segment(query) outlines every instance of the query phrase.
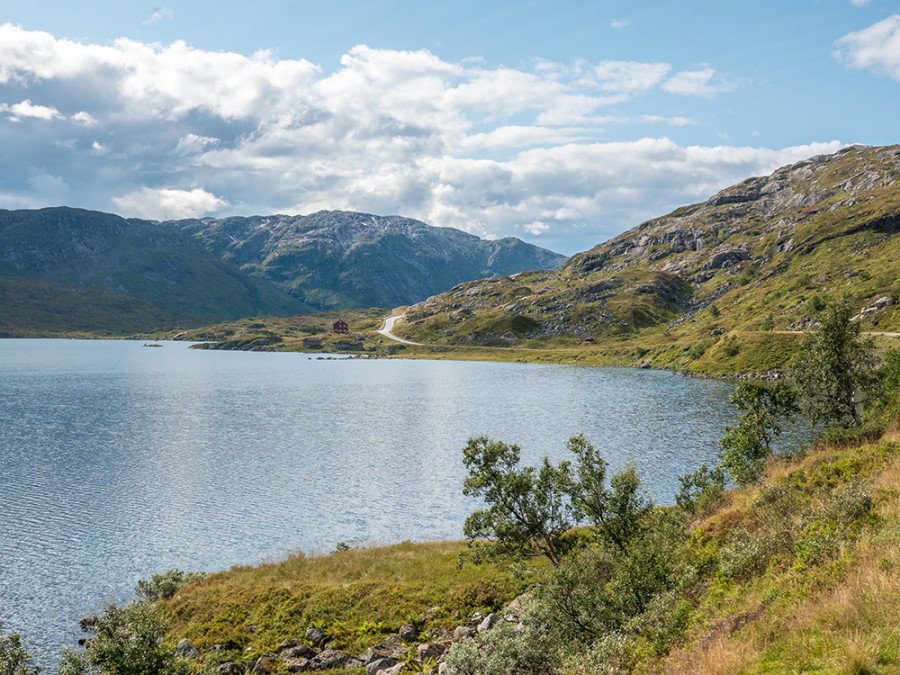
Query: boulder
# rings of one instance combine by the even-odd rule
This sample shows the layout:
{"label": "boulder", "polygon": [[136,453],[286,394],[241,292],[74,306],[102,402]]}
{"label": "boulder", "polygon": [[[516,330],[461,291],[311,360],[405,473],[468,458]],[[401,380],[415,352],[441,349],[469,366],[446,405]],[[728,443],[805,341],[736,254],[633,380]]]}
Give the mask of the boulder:
{"label": "boulder", "polygon": [[448,644],[436,642],[431,643],[422,643],[417,646],[417,656],[420,661],[424,661],[427,659],[439,660],[445,653],[449,646]]}
{"label": "boulder", "polygon": [[397,635],[390,635],[381,643],[375,646],[375,648],[395,658],[405,655],[407,648]]}
{"label": "boulder", "polygon": [[199,650],[189,641],[187,639],[183,639],[177,643],[174,649],[175,655],[181,658],[192,660],[200,658],[201,654]]}
{"label": "boulder", "polygon": [[501,619],[500,615],[493,613],[491,613],[483,619],[477,626],[477,633],[485,633],[492,629]]}
{"label": "boulder", "polygon": [[295,646],[285,649],[280,652],[280,657],[282,660],[287,659],[298,659],[305,658],[309,659],[315,656],[316,652],[313,648],[306,644],[300,643]]}
{"label": "boulder", "polygon": [[394,666],[398,663],[397,659],[386,657],[382,657],[367,664],[366,669],[366,675],[376,675],[376,674]]}
{"label": "boulder", "polygon": [[416,640],[418,636],[418,632],[414,624],[405,624],[400,627],[398,632],[399,638],[405,642],[412,642]]}
{"label": "boulder", "polygon": [[289,672],[301,672],[311,670],[310,664],[310,660],[306,658],[282,658],[282,665],[285,670]]}
{"label": "boulder", "polygon": [[407,662],[403,661],[405,662],[400,662],[393,666],[388,668],[377,671],[375,675],[398,675],[403,671],[407,664]]}
{"label": "boulder", "polygon": [[352,668],[361,667],[360,663],[342,651],[336,650],[325,650],[310,660],[310,669],[315,670],[328,670],[344,668]]}
{"label": "boulder", "polygon": [[305,639],[309,641],[314,647],[322,647],[330,641],[332,636],[326,634],[322,631],[313,627],[308,627],[305,632]]}

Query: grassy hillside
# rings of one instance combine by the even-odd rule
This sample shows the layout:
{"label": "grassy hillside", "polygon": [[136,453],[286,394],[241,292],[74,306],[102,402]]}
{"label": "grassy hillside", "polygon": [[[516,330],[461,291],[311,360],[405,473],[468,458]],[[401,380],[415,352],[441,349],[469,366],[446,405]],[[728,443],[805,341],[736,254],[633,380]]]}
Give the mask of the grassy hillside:
{"label": "grassy hillside", "polygon": [[199,325],[206,322],[263,314],[287,315],[306,311],[310,308],[267,282],[249,276],[211,255],[189,236],[173,228],[143,222],[127,221],[115,215],[68,208],[51,208],[32,211],[0,211],[0,297],[7,311],[0,318],[0,332],[29,335],[46,331],[66,333],[88,330],[109,331],[122,335],[137,330],[146,331],[178,325]]}
{"label": "grassy hillside", "polygon": [[410,340],[461,351],[474,346],[519,349],[569,349],[577,345],[590,361],[612,361],[708,372],[762,371],[782,365],[794,333],[814,326],[825,303],[847,302],[858,311],[865,331],[900,333],[900,146],[874,148],[855,146],[833,155],[817,157],[780,169],[768,177],[749,179],[708,199],[643,224],[572,259],[557,272],[531,272],[467,283],[409,308],[397,332]]}

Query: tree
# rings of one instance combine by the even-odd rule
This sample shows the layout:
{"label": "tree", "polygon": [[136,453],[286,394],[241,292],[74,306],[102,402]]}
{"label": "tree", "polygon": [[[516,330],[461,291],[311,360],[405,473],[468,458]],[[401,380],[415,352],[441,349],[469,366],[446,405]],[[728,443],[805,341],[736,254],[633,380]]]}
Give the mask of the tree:
{"label": "tree", "polygon": [[[587,519],[595,526],[598,537],[613,544],[623,553],[641,531],[644,518],[652,509],[652,503],[643,491],[636,471],[630,467],[612,476],[606,486],[606,463],[592,445],[579,435],[570,439],[567,446],[577,459],[575,470],[567,460],[554,467],[545,456],[540,467],[519,467],[520,449],[485,437],[471,438],[464,450],[463,462],[469,472],[462,491],[466,495],[482,497],[487,506],[472,513],[465,521],[463,532],[477,551],[476,560],[486,554],[544,555],[556,567],[573,541],[564,536],[573,526]],[[477,540],[488,540],[488,546],[479,544]]]}
{"label": "tree", "polygon": [[720,466],[737,485],[746,485],[755,481],[761,476],[767,459],[772,452],[774,439],[782,433],[782,424],[799,410],[797,403],[797,392],[783,380],[771,385],[760,381],[747,381],[739,383],[729,398],[729,403],[744,411],[735,427],[728,427],[721,441]]}
{"label": "tree", "polygon": [[566,487],[570,481],[570,463],[563,462],[555,468],[545,456],[539,471],[532,467],[519,468],[520,448],[483,437],[471,438],[464,449],[463,462],[469,473],[464,482],[463,495],[483,497],[488,508],[476,510],[465,520],[464,533],[472,544],[478,539],[493,541],[493,546],[481,549],[480,553],[502,554],[509,553],[528,556],[545,555],[554,566],[558,565],[564,550],[563,534],[574,525],[572,508],[567,498]]}
{"label": "tree", "polygon": [[[0,633],[0,675],[29,675],[41,672],[39,667],[33,665],[31,656],[27,649],[24,641],[18,633],[12,633],[4,636]],[[0,624],[0,630],[2,630],[2,624]]]}
{"label": "tree", "polygon": [[873,339],[861,339],[859,324],[851,321],[852,311],[847,305],[839,305],[830,308],[823,317],[817,330],[806,337],[791,365],[791,376],[799,390],[803,409],[809,413],[814,421],[843,426],[858,426],[862,424],[861,407],[877,390],[877,381],[873,369],[875,364]]}
{"label": "tree", "polygon": [[652,503],[641,488],[639,476],[633,467],[628,467],[611,477],[609,489],[605,485],[607,464],[591,444],[580,435],[570,439],[567,447],[577,458],[576,481],[571,482],[568,487],[577,517],[591,520],[597,529],[598,536],[607,539],[623,552],[627,549],[630,541],[639,534],[645,517],[652,509]]}

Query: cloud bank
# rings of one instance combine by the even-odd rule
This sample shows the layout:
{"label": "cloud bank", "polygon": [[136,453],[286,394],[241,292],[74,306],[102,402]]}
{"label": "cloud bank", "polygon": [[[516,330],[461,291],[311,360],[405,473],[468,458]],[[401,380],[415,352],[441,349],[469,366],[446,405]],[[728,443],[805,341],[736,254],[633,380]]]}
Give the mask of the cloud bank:
{"label": "cloud bank", "polygon": [[[802,158],[839,149],[838,141],[786,148],[679,146],[665,135],[668,128],[694,124],[694,120],[653,110],[628,117],[612,112],[618,104],[670,97],[714,97],[734,88],[709,65],[682,71],[671,63],[616,61],[568,64],[535,62],[531,68],[488,67],[475,59],[452,64],[427,51],[380,50],[361,45],[350,50],[332,74],[307,61],[280,59],[267,50],[248,55],[198,50],[180,41],[165,46],[120,39],[109,45],[81,44],[7,24],[0,26],[0,140],[7,160],[0,168],[0,207],[32,208],[62,203],[154,219],[237,214],[308,213],[325,208],[413,216],[435,225],[456,227],[484,236],[523,236],[571,254],[678,205],[704,198],[724,186]],[[607,128],[626,124],[655,125],[660,133],[628,142],[608,142]],[[845,48],[860,55],[863,37]]]}

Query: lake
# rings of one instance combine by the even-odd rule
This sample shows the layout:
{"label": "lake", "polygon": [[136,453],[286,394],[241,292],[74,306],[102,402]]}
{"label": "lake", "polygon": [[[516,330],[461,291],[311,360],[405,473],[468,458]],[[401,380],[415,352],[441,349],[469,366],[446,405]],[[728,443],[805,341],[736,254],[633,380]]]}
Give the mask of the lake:
{"label": "lake", "polygon": [[678,487],[676,477],[714,459],[724,426],[735,418],[726,400],[733,385],[724,381],[683,378],[666,372],[556,365],[402,360],[320,359],[305,354],[192,351],[186,343],[163,343],[163,348],[147,348],[135,341],[0,340],[0,618],[5,630],[21,631],[46,664],[80,637],[76,622],[108,601],[128,600],[136,581],[171,568],[210,571],[282,557],[293,551],[329,552],[340,542],[356,545],[462,537],[462,522],[478,503],[462,495],[461,451],[469,437],[483,434],[521,446],[524,461],[536,464],[545,453],[556,461],[566,456],[565,441],[583,432],[614,468],[634,463],[655,501],[670,504]]}

